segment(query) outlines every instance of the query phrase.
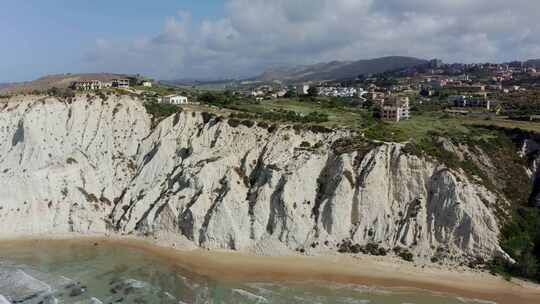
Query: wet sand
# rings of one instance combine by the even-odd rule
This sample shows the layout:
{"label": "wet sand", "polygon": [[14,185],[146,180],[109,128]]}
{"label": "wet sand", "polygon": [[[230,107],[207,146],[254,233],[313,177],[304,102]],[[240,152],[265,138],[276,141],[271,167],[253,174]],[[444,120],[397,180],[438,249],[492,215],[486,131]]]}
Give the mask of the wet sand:
{"label": "wet sand", "polygon": [[540,286],[519,280],[507,281],[489,274],[469,271],[468,272],[430,267],[417,267],[409,263],[397,263],[391,260],[367,256],[355,257],[344,255],[308,257],[302,256],[257,256],[225,251],[192,250],[188,251],[167,247],[162,244],[156,244],[142,239],[117,237],[54,237],[46,238],[24,238],[17,240],[0,240],[0,246],[45,242],[52,243],[57,242],[78,244],[83,243],[95,243],[99,246],[112,246],[119,245],[143,251],[167,260],[175,265],[194,273],[215,279],[234,282],[248,281],[257,282],[295,282],[304,283],[312,281],[373,286],[394,289],[426,290],[432,292],[449,294],[469,299],[488,300],[503,304],[525,303],[540,304]]}

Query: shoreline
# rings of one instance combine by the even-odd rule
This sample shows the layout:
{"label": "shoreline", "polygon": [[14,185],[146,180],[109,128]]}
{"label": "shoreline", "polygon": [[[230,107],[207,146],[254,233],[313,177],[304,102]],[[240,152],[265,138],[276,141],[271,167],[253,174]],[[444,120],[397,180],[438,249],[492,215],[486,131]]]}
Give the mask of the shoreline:
{"label": "shoreline", "polygon": [[176,247],[163,241],[132,236],[68,234],[64,235],[44,235],[13,237],[0,237],[0,245],[5,244],[16,245],[31,242],[57,242],[79,244],[97,243],[98,245],[127,247],[143,251],[154,256],[165,259],[175,265],[193,273],[214,279],[232,282],[279,282],[302,283],[316,282],[325,283],[352,284],[362,286],[372,286],[390,290],[428,291],[434,294],[441,294],[474,300],[491,301],[498,303],[540,303],[540,285],[515,279],[510,282],[484,272],[462,271],[429,267],[418,267],[409,263],[395,263],[390,259],[368,256],[331,255],[327,256],[263,256],[223,250],[188,249]]}

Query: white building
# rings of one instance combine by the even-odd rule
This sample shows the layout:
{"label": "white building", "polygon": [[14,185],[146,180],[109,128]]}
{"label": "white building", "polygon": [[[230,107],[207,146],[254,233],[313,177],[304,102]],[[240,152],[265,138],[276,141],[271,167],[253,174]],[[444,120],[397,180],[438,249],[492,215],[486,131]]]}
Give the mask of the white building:
{"label": "white building", "polygon": [[368,93],[368,91],[366,91],[362,88],[358,88],[357,91],[357,96],[361,98],[365,98],[365,95],[369,94]]}
{"label": "white building", "polygon": [[261,90],[253,90],[250,92],[250,96],[253,97],[257,97],[264,96],[265,94],[265,92]]}
{"label": "white building", "polygon": [[491,106],[492,102],[486,98],[484,97],[473,96],[457,95],[453,95],[448,97],[448,102],[453,103],[455,107],[465,108],[466,107],[486,108],[488,111],[491,110]]}
{"label": "white building", "polygon": [[169,95],[161,98],[161,103],[164,103],[177,105],[188,104],[189,102],[187,97],[179,95]]}
{"label": "white building", "polygon": [[143,87],[152,87],[152,82],[148,81],[143,81],[142,84]]}
{"label": "white building", "polygon": [[283,89],[284,90],[279,90],[278,92],[274,93],[273,97],[276,98],[282,98],[286,95],[288,91]]}
{"label": "white building", "polygon": [[303,85],[299,85],[296,87],[297,95],[307,95],[309,92],[310,86],[306,84],[301,84]]}

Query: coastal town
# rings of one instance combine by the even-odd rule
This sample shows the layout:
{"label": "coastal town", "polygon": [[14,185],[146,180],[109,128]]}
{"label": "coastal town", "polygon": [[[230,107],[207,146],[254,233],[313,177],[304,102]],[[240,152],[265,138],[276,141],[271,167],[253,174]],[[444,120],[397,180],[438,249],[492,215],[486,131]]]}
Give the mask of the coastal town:
{"label": "coastal town", "polygon": [[[488,117],[505,111],[511,110],[510,99],[518,95],[526,96],[528,92],[535,92],[538,88],[529,84],[527,80],[538,78],[540,74],[535,67],[528,66],[523,62],[513,62],[502,64],[444,64],[440,59],[433,59],[425,66],[407,69],[381,75],[360,75],[357,79],[345,81],[315,82],[304,83],[289,87],[277,85],[273,87],[268,85],[260,86],[244,93],[248,96],[256,96],[259,101],[279,98],[287,94],[301,96],[311,95],[312,96],[338,98],[346,100],[351,104],[360,107],[369,107],[374,105],[381,113],[380,118],[386,121],[395,122],[408,119],[410,115],[411,100],[416,104],[433,104],[438,105],[447,113],[454,115],[478,115]],[[536,115],[529,115],[529,120],[536,120],[540,118]],[[523,116],[516,112],[514,116]]]}
{"label": "coastal town", "polygon": [[[374,117],[389,123],[398,123],[411,118],[414,114],[413,110],[423,107],[430,107],[448,115],[488,118],[504,114],[512,119],[533,121],[540,120],[538,108],[537,104],[525,102],[530,94],[534,95],[539,89],[533,80],[540,77],[540,73],[535,67],[523,62],[514,62],[499,64],[446,64],[438,59],[433,59],[423,65],[376,74],[360,75],[354,79],[325,81],[306,81],[295,83],[280,81],[236,81],[207,91],[196,86],[176,86],[146,78],[139,75],[107,81],[89,80],[72,82],[70,88],[77,91],[98,91],[104,89],[117,88],[140,94],[149,100],[164,104],[179,105],[217,103],[221,92],[234,100],[252,104],[263,104],[286,103],[292,99],[309,100],[314,102],[333,101],[355,108],[372,110]],[[537,112],[525,111],[531,105],[537,108]],[[169,91],[160,88],[168,87]]]}

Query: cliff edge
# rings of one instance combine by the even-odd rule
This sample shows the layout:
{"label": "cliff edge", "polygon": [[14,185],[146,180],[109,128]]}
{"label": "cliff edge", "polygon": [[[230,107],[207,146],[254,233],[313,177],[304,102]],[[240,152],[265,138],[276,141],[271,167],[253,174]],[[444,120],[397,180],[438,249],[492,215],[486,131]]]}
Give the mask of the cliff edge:
{"label": "cliff edge", "polygon": [[[212,249],[230,249],[261,254],[273,254],[291,252],[319,253],[354,250],[355,246],[375,246],[386,251],[400,247],[423,259],[439,258],[457,262],[506,255],[499,245],[501,219],[500,210],[511,204],[504,196],[464,170],[453,168],[435,159],[410,152],[406,144],[352,140],[346,131],[320,132],[316,130],[271,126],[264,123],[238,122],[207,113],[182,111],[162,121],[153,129],[151,118],[140,101],[127,96],[78,96],[71,99],[37,96],[21,96],[0,102],[0,230],[3,235],[28,235],[48,233],[124,233],[157,238],[174,237],[182,244]],[[457,154],[465,154],[467,148],[442,141],[441,145]],[[475,153],[477,162],[489,166],[491,160],[487,154]],[[538,172],[538,158],[531,159],[530,172]]]}

